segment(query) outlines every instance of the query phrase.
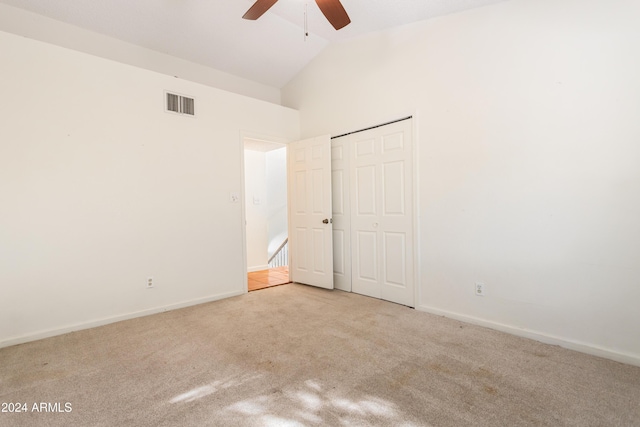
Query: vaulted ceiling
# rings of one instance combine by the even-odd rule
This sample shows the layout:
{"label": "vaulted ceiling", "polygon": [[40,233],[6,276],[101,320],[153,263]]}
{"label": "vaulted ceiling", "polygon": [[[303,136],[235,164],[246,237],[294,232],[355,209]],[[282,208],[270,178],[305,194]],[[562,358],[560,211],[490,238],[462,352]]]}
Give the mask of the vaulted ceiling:
{"label": "vaulted ceiling", "polygon": [[[115,0],[101,1],[79,0],[0,0],[4,3],[137,45],[217,69],[241,77],[278,88],[282,87],[329,44],[383,29],[499,2],[504,0],[340,0],[353,22],[337,32],[325,19],[314,0],[280,0],[257,21],[243,20],[242,16],[255,0]],[[304,35],[306,9],[308,37]]]}

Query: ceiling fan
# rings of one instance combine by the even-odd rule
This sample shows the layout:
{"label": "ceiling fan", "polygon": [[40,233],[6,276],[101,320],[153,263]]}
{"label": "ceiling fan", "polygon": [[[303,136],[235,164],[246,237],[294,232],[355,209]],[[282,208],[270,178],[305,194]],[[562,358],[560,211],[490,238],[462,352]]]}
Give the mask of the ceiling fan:
{"label": "ceiling fan", "polygon": [[[347,13],[339,0],[315,0],[320,9],[327,19],[337,31],[350,23],[351,21]],[[261,16],[279,0],[257,0],[253,5],[243,16],[244,19],[255,20]]]}

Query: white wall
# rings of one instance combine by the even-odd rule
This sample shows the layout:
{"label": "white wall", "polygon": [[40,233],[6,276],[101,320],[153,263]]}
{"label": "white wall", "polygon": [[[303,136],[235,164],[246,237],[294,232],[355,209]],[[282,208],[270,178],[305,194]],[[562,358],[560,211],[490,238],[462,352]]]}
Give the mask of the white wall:
{"label": "white wall", "polygon": [[0,30],[98,56],[142,68],[232,92],[278,104],[281,102],[280,89],[239,77],[208,67],[135,45],[36,14],[25,10],[0,3]]}
{"label": "white wall", "polygon": [[[1,64],[0,69],[0,119],[0,346],[169,308],[239,294],[246,291],[242,203],[230,203],[230,192],[242,193],[242,150],[241,133],[247,131],[289,140],[299,138],[299,113],[287,108],[0,31]],[[196,97],[196,118],[190,118],[164,112],[165,89]],[[147,276],[155,277],[155,289],[145,289]]]}
{"label": "white wall", "polygon": [[[640,365],[640,285],[640,119],[640,3],[636,0],[513,0],[359,38],[329,47],[283,90],[283,104],[301,110],[302,138],[325,133],[334,135],[417,113],[419,232],[420,261],[418,308],[466,320]],[[486,282],[486,297],[474,296],[474,282]]]}
{"label": "white wall", "polygon": [[266,169],[266,152],[244,149],[245,175],[245,204],[246,226],[247,256],[247,267],[248,271],[254,271],[263,270],[268,268],[268,256],[267,252],[268,240],[268,229]]}

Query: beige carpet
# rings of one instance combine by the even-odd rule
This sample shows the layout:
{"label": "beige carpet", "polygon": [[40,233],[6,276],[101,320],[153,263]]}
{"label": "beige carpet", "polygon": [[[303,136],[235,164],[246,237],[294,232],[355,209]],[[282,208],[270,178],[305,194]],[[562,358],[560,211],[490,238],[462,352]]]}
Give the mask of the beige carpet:
{"label": "beige carpet", "polygon": [[[27,413],[0,413],[0,426],[364,426],[369,425],[392,426],[640,426],[640,369],[424,313],[390,303],[348,293],[322,290],[300,285],[283,285],[212,303],[128,321],[17,346],[0,349],[0,402],[27,403]],[[34,412],[33,405],[42,403],[54,412]]]}

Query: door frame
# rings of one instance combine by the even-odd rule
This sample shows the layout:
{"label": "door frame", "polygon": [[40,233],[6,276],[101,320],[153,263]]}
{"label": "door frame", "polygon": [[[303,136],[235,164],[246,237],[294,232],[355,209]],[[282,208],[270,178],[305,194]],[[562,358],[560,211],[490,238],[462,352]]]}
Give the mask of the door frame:
{"label": "door frame", "polygon": [[[242,246],[242,262],[244,267],[243,272],[243,292],[248,294],[248,268],[247,247],[246,216],[247,212],[246,201],[245,162],[245,140],[250,139],[260,140],[288,147],[290,140],[280,137],[252,132],[244,131],[240,131],[239,140],[241,184],[240,191],[241,216]],[[288,212],[287,214],[287,221],[289,221]],[[287,180],[290,178],[287,174]]]}

